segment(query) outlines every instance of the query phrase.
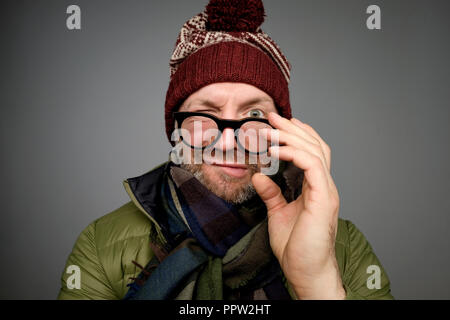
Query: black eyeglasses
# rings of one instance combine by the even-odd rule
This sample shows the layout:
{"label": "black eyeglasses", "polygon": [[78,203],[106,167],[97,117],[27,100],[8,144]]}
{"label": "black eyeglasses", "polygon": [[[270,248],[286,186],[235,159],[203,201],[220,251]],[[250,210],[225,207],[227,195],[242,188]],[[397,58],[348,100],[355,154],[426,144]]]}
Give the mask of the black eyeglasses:
{"label": "black eyeglasses", "polygon": [[265,135],[260,130],[273,128],[267,119],[259,118],[247,118],[236,120],[220,119],[210,114],[198,112],[174,112],[173,116],[176,123],[176,129],[181,129],[180,137],[183,142],[194,149],[204,149],[213,146],[219,139],[222,133],[225,128],[232,128],[235,132],[235,139],[239,147],[252,154],[261,154],[267,152],[269,144]]}

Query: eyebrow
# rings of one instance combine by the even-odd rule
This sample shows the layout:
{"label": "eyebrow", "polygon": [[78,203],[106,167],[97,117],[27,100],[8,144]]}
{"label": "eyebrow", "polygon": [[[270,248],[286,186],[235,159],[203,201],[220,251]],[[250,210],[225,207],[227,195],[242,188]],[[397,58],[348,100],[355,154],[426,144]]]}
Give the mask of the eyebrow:
{"label": "eyebrow", "polygon": [[[207,99],[197,99],[199,100],[194,100],[189,103],[186,107],[188,110],[191,105],[195,104],[196,105],[201,105],[210,107],[215,109],[219,109],[221,108],[211,101]],[[240,104],[240,107],[248,105],[268,101],[266,102],[271,102],[273,101],[269,98],[265,97],[259,97],[255,98],[252,98]]]}

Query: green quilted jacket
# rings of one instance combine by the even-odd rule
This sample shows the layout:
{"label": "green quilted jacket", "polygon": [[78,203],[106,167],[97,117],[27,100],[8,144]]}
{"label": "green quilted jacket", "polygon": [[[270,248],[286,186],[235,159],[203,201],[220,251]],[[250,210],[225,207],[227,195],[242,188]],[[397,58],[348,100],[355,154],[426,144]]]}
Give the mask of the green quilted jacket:
{"label": "green quilted jacket", "polygon": [[[149,241],[165,242],[161,229],[157,222],[158,210],[158,192],[164,164],[140,176],[124,180],[123,184],[132,201],[90,223],[80,234],[67,260],[65,268],[62,273],[60,291],[57,299],[122,299],[128,291],[127,285],[133,281],[129,278],[137,277],[141,270],[132,261],[137,262],[144,267],[154,254],[150,248]],[[339,218],[335,248],[336,256],[342,279],[347,295],[346,299],[392,299],[389,279],[368,241],[352,222]],[[79,277],[80,288],[73,287],[73,269],[76,265],[79,269]]]}

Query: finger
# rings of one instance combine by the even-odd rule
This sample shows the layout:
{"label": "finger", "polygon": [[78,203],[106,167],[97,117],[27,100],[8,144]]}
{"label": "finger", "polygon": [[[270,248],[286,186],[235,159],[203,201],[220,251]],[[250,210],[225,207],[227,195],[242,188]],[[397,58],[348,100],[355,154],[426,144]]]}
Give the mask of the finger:
{"label": "finger", "polygon": [[[305,130],[309,132],[316,137],[320,143],[320,147],[323,152],[313,151],[314,147],[308,150],[315,155],[322,154],[323,156],[318,157],[321,158],[324,168],[326,168],[326,174],[330,189],[334,193],[339,197],[338,194],[337,188],[333,179],[331,176],[331,151],[329,146],[323,140],[313,128],[307,124],[302,122],[295,118],[291,118],[292,123],[296,123],[296,126],[304,128]],[[277,130],[279,135],[286,131],[281,130]],[[304,182],[307,184],[308,182],[305,178]],[[312,147],[316,144],[311,144]]]}
{"label": "finger", "polygon": [[302,128],[319,141],[319,143],[324,153],[328,169],[331,170],[331,150],[329,146],[320,136],[316,131],[316,130],[309,125],[295,118],[291,118],[291,120],[289,120],[298,126],[298,127]]}
{"label": "finger", "polygon": [[293,164],[299,168],[304,170],[304,174],[312,191],[318,195],[313,197],[317,197],[316,201],[322,201],[319,196],[328,194],[329,187],[331,186],[329,179],[329,175],[320,158],[304,150],[291,147],[292,146],[271,146],[269,149],[271,156],[277,157],[282,160],[293,162]]}
{"label": "finger", "polygon": [[321,159],[325,168],[329,169],[329,165],[326,160],[323,148],[319,145],[310,142],[300,137],[289,132],[284,131],[276,129],[268,129],[267,132],[264,128],[263,134],[265,134],[268,141],[274,142],[276,143],[278,139],[278,143],[294,147],[295,148],[300,148],[306,150],[311,153],[315,155]]}
{"label": "finger", "polygon": [[278,185],[271,179],[267,176],[261,173],[255,173],[252,177],[252,182],[255,189],[258,194],[266,205],[268,213],[283,208],[287,203],[286,199],[284,198]]}
{"label": "finger", "polygon": [[307,140],[312,143],[319,145],[319,141],[318,141],[308,133],[301,127],[296,125],[289,120],[285,118],[282,117],[274,112],[270,112],[268,118],[269,121],[271,125],[272,125],[276,128],[281,130],[288,131],[301,137]]}

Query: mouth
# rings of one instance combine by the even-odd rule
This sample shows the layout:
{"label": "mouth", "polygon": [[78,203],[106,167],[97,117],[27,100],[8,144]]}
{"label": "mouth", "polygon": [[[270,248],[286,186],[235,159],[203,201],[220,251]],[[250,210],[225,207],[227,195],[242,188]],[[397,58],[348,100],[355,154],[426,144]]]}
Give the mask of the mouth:
{"label": "mouth", "polygon": [[247,173],[248,172],[248,168],[246,165],[230,163],[211,163],[210,165],[217,167],[221,170],[226,174],[233,177],[240,178],[244,177]]}

